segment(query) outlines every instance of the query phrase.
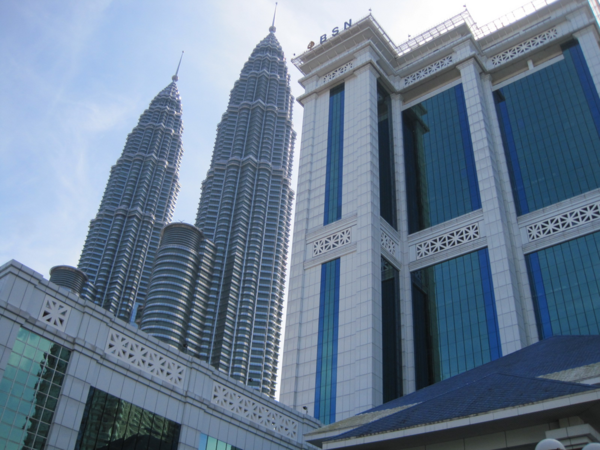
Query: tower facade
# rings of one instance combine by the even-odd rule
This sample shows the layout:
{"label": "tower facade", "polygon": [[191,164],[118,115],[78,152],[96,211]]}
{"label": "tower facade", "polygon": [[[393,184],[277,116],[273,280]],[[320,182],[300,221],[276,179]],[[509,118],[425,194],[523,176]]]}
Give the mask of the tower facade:
{"label": "tower facade", "polygon": [[300,410],[305,407],[325,424],[335,422],[506,355],[554,334],[600,334],[600,175],[600,57],[597,2],[559,0],[546,5],[530,5],[527,16],[515,14],[479,28],[467,11],[396,47],[371,15],[351,25],[293,61],[304,74],[304,116],[281,394],[281,401]]}
{"label": "tower facade", "polygon": [[280,339],[286,262],[293,196],[291,185],[292,156],[295,133],[292,128],[292,97],[286,63],[282,49],[275,36],[275,27],[270,27],[270,33],[253,50],[231,92],[228,107],[219,124],[211,165],[203,185],[195,224],[216,247],[211,286],[207,301],[200,356],[218,369],[272,396],[275,392],[275,381]]}
{"label": "tower facade", "polygon": [[228,106],[217,128],[217,135],[210,168],[203,184],[195,227],[187,224],[172,224],[165,228],[152,275],[148,297],[141,320],[141,329],[209,363],[218,369],[268,395],[274,397],[282,315],[286,263],[293,193],[290,185],[295,134],[292,128],[292,98],[285,58],[272,25],[269,35],[260,42],[252,52],[231,92]]}
{"label": "tower facade", "polygon": [[124,320],[129,320],[136,301],[143,304],[162,228],[171,221],[179,189],[178,172],[183,151],[182,142],[182,108],[175,75],[172,82],[153,99],[148,109],[141,115],[137,125],[128,136],[121,156],[113,167],[97,215],[91,222],[78,267],[87,275],[90,283],[86,292],[87,297]]}

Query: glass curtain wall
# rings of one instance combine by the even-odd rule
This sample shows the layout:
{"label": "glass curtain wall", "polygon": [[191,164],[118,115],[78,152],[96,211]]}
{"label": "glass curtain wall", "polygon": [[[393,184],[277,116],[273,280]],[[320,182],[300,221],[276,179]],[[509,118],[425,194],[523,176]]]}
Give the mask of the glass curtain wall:
{"label": "glass curtain wall", "polygon": [[540,340],[556,335],[581,335],[600,334],[600,233],[595,233],[526,255],[530,284],[536,315]]}
{"label": "glass curtain wall", "polygon": [[336,405],[337,357],[340,277],[340,258],[321,265],[321,272],[320,301],[317,358],[314,417],[320,420],[324,424],[335,423]]}
{"label": "glass curtain wall", "polygon": [[379,161],[380,214],[382,218],[395,228],[397,228],[396,219],[395,170],[392,134],[391,99],[389,94],[382,86],[378,84],[378,139]]}
{"label": "glass curtain wall", "polygon": [[45,445],[61,391],[70,357],[70,351],[28,330],[21,328],[12,349],[0,386],[0,449],[43,449]]}
{"label": "glass curtain wall", "polygon": [[385,403],[401,396],[402,396],[402,376],[400,328],[399,275],[398,270],[382,257],[381,261],[382,267],[382,279],[381,283],[382,301],[382,343],[383,377],[383,402]]}
{"label": "glass curtain wall", "polygon": [[414,233],[481,208],[481,203],[465,100],[462,85],[457,85],[402,112],[405,158],[409,233]]}
{"label": "glass curtain wall", "polygon": [[573,41],[563,46],[563,59],[549,66],[494,92],[495,103],[508,165],[513,194],[518,215],[522,215],[600,187],[600,100],[579,44]]}
{"label": "glass curtain wall", "polygon": [[488,250],[483,249],[411,273],[415,348],[415,357],[417,390],[476,367],[502,356]]}
{"label": "glass curtain wall", "polygon": [[334,222],[342,218],[342,185],[343,163],[344,116],[344,102],[345,96],[344,83],[330,90],[328,133],[326,177],[325,196],[324,219],[324,225]]}
{"label": "glass curtain wall", "polygon": [[177,423],[111,395],[91,386],[85,408],[75,449],[79,450],[108,449],[120,449],[151,450],[155,449],[176,450],[178,445],[181,425]]}

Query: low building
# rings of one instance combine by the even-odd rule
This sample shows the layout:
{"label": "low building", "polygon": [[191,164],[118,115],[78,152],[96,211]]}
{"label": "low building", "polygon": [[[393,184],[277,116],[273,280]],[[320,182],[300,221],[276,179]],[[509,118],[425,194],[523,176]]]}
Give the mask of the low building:
{"label": "low building", "polygon": [[481,366],[355,416],[321,428],[306,435],[307,441],[329,450],[337,449],[470,450],[533,450],[539,442],[545,439],[555,439],[562,443],[566,449],[579,450],[587,444],[600,441],[600,336],[555,336]]}
{"label": "low building", "polygon": [[209,449],[309,449],[303,438],[305,433],[318,427],[320,423],[307,414],[298,412],[228,377],[211,366],[152,337],[91,302],[83,300],[76,291],[82,287],[84,275],[76,269],[61,267],[53,271],[52,278],[64,286],[59,286],[14,260],[0,267],[0,448],[38,448],[67,450],[74,449],[122,448]]}

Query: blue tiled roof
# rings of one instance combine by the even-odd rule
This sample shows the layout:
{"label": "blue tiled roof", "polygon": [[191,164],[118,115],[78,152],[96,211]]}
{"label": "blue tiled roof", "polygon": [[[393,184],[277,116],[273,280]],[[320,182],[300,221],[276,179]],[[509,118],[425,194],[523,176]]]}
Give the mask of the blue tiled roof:
{"label": "blue tiled roof", "polygon": [[556,336],[540,342],[484,365],[367,411],[365,413],[397,408],[401,406],[415,405],[327,440],[333,440],[356,437],[385,432],[507,408],[597,389],[599,387],[537,378],[548,374],[600,362],[600,336]]}

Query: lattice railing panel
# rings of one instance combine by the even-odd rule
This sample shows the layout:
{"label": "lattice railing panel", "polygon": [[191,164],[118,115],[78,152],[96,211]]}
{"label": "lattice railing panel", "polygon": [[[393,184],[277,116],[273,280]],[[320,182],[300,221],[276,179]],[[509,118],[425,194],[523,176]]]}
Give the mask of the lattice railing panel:
{"label": "lattice railing panel", "polygon": [[340,75],[344,73],[353,68],[353,61],[351,61],[347,63],[326,74],[323,78],[323,83],[325,83],[334,79]]}
{"label": "lattice railing panel", "polygon": [[256,401],[222,385],[215,383],[213,389],[212,403],[217,405],[232,413],[236,414],[285,436],[292,439],[297,439],[298,433],[298,422]]}
{"label": "lattice railing panel", "polygon": [[395,255],[397,247],[397,242],[391,238],[388,234],[382,231],[381,234],[381,246],[393,255]]}
{"label": "lattice railing panel", "polygon": [[336,233],[318,240],[313,243],[313,257],[318,256],[345,245],[349,244],[351,241],[351,229],[349,228]]}
{"label": "lattice railing panel", "polygon": [[116,331],[111,329],[109,335],[105,351],[109,354],[145,372],[155,376],[162,380],[179,387],[183,387],[186,368],[182,365],[172,359],[166,357],[148,347],[145,346]]}
{"label": "lattice railing panel", "polygon": [[498,66],[519,56],[533,50],[558,37],[558,31],[556,28],[552,28],[536,36],[506,50],[492,57],[491,60],[493,66]]}
{"label": "lattice railing panel", "polygon": [[527,227],[527,232],[529,241],[533,241],[544,237],[553,235],[557,233],[592,221],[600,218],[600,202],[587,205],[533,224]]}
{"label": "lattice railing panel", "polygon": [[416,245],[417,253],[417,259],[425,257],[457,246],[477,239],[480,237],[479,227],[478,222],[442,235],[432,239],[420,243]]}
{"label": "lattice railing panel", "polygon": [[61,331],[65,331],[68,319],[71,312],[71,307],[59,301],[49,297],[46,297],[39,315],[38,319],[43,322],[48,324]]}
{"label": "lattice railing panel", "polygon": [[408,86],[437,72],[451,65],[453,61],[453,56],[449,55],[411,74],[404,78],[404,85]]}

